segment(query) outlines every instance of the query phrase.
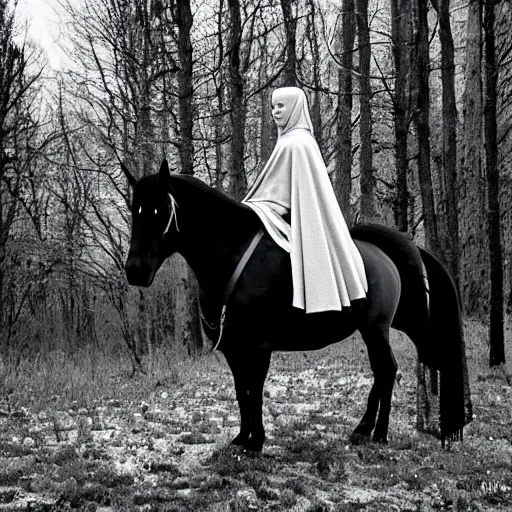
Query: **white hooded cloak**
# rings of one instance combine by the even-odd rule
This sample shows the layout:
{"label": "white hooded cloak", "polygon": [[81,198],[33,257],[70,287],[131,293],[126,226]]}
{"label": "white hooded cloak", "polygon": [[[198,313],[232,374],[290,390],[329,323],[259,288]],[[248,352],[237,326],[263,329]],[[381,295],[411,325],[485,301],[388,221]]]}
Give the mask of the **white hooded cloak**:
{"label": "white hooded cloak", "polygon": [[[275,90],[272,98],[285,97],[290,107],[288,111],[289,116],[283,127],[278,128],[279,136],[275,147],[268,161],[250,189],[243,201],[257,213],[269,234],[278,245],[290,254],[293,286],[293,306],[302,309],[309,313],[341,309],[350,305],[350,301],[365,297],[368,289],[364,266],[361,256],[351,237],[331,184],[321,153],[314,137],[305,95],[302,90],[294,87],[288,87]],[[290,225],[282,218],[290,212]]]}

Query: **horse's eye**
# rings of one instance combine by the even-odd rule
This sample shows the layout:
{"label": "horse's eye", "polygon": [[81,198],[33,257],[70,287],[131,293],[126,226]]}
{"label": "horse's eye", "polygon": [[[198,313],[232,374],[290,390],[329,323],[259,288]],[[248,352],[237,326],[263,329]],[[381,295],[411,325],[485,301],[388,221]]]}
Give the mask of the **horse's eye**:
{"label": "horse's eye", "polygon": [[156,216],[157,212],[157,209],[154,209],[154,213]]}
{"label": "horse's eye", "polygon": [[138,213],[141,214],[142,210],[142,207],[139,207]]}

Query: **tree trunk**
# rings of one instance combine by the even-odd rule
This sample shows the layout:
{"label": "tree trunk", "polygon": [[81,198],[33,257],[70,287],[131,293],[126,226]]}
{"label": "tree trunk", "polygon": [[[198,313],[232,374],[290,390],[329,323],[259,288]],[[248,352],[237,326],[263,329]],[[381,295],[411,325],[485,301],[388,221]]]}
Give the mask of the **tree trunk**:
{"label": "tree trunk", "polygon": [[225,106],[224,101],[224,88],[220,85],[217,89],[218,109],[215,116],[214,121],[215,145],[215,187],[223,189],[224,179],[227,173],[227,169],[225,167],[224,157],[223,130],[224,117],[222,114],[224,111]]}
{"label": "tree trunk", "polygon": [[138,131],[136,143],[138,147],[137,161],[142,172],[141,176],[148,176],[154,172],[154,137],[151,110],[151,86],[148,71],[151,67],[152,63],[153,55],[151,55],[151,39],[149,27],[151,22],[148,18],[148,14],[145,10],[146,6],[140,5],[135,19],[143,36],[140,38],[142,61],[141,72],[140,95],[137,99],[139,106],[139,116]]}
{"label": "tree trunk", "polygon": [[[19,48],[15,43],[15,25],[14,8],[11,3],[0,0],[0,336],[4,328],[7,332],[3,342],[8,343],[12,331],[11,310],[15,298],[8,283],[17,272],[8,263],[8,243],[19,211],[21,190],[22,172],[26,157],[23,149],[19,148],[19,139],[23,140],[27,145],[34,144],[33,138],[38,124],[26,110],[21,111],[20,105],[33,102],[32,86],[39,76],[32,78],[27,72],[27,59],[23,48]],[[37,144],[42,143],[38,139]]]}
{"label": "tree trunk", "polygon": [[360,98],[360,151],[359,160],[360,176],[361,198],[361,220],[364,222],[370,222],[374,221],[376,217],[375,198],[375,183],[373,173],[373,164],[372,145],[371,141],[372,133],[371,96],[370,69],[371,52],[370,39],[368,20],[368,0],[357,0],[357,21],[359,44]]}
{"label": "tree trunk", "polygon": [[[181,131],[181,142],[179,150],[181,165],[181,174],[194,175],[193,161],[194,157],[193,136],[193,52],[191,40],[191,30],[193,22],[190,0],[177,1],[176,22],[179,30],[178,39],[178,50],[181,69],[178,74],[179,94],[179,116]],[[175,267],[178,277],[181,281],[178,286],[176,309],[175,337],[183,343],[192,352],[198,350],[202,347],[202,340],[199,317],[197,292],[198,286],[194,274],[188,266],[181,264],[175,259]]]}
{"label": "tree trunk", "polygon": [[244,80],[241,74],[240,67],[240,51],[242,32],[240,4],[240,0],[228,0],[230,16],[229,67],[229,84],[231,96],[231,109],[230,116],[232,129],[231,148],[231,154],[228,191],[230,195],[236,199],[242,199],[246,189],[246,182],[244,158],[245,148],[245,134],[246,112],[244,101]]}
{"label": "tree trunk", "polygon": [[176,15],[175,20],[178,27],[178,49],[180,65],[180,70],[178,74],[179,100],[179,114],[181,139],[179,148],[179,152],[181,167],[181,174],[190,175],[194,174],[193,165],[194,154],[193,139],[193,51],[191,39],[191,31],[193,23],[193,18],[191,9],[190,0],[181,0],[176,3]]}
{"label": "tree trunk", "polygon": [[296,45],[296,34],[297,20],[296,16],[293,12],[293,7],[297,0],[281,0],[281,4],[283,15],[286,38],[286,48],[287,54],[283,80],[284,78],[284,86],[297,86],[297,76],[296,72],[297,68]]}
{"label": "tree trunk", "polygon": [[411,9],[410,0],[391,0],[391,21],[394,61],[395,69],[394,114],[396,177],[395,220],[398,230],[408,232],[408,207],[409,197],[407,181],[408,171],[408,136],[411,113],[410,102],[410,70],[411,58],[410,51],[412,39],[410,13]]}
{"label": "tree trunk", "polygon": [[440,436],[440,431],[439,416],[440,412],[439,408],[438,383],[437,371],[429,369],[426,365],[418,361],[417,364],[417,409],[416,428],[420,431],[429,433],[436,436]]}
{"label": "tree trunk", "polygon": [[139,153],[137,156],[137,161],[140,162],[140,168],[143,170],[141,176],[147,176],[151,174],[155,171],[154,167],[155,163],[154,147],[153,143],[154,139],[153,129],[151,121],[150,104],[150,98],[149,87],[144,84],[141,96],[140,127],[140,132]]}
{"label": "tree trunk", "polygon": [[457,111],[455,93],[455,78],[454,45],[450,21],[450,0],[433,0],[432,4],[437,12],[439,21],[439,33],[441,48],[442,107],[443,129],[443,161],[441,173],[441,187],[444,222],[445,229],[440,232],[440,242],[442,254],[442,258],[446,264],[458,288],[459,288],[459,226],[456,196],[457,136]]}
{"label": "tree trunk", "polygon": [[260,123],[260,158],[261,166],[265,165],[272,152],[273,147],[275,143],[276,126],[272,119],[271,110],[271,98],[267,89],[263,89],[260,95],[261,100]]}
{"label": "tree trunk", "polygon": [[335,194],[346,221],[350,226],[352,217],[350,206],[352,158],[352,123],[353,89],[352,73],[353,63],[353,53],[355,34],[354,0],[343,0],[342,9],[342,25],[341,30],[338,34],[339,42],[339,58],[341,65],[338,71],[338,103],[336,115],[336,145],[335,168],[332,175],[333,186]]}
{"label": "tree trunk", "polygon": [[494,5],[494,0],[485,2],[484,28],[485,32],[485,105],[484,109],[485,147],[488,201],[489,248],[490,262],[490,316],[489,331],[490,353],[490,366],[497,366],[505,362],[504,339],[504,309],[503,276],[499,194],[499,171],[497,163],[498,146],[497,141],[497,90],[498,68],[496,62],[496,58],[494,24],[495,20]]}
{"label": "tree trunk", "polygon": [[3,172],[1,158],[3,149],[0,139],[0,351],[4,348],[3,344],[6,340],[6,333],[4,333],[7,308],[5,298],[7,293],[4,290],[6,262],[6,250],[7,234],[4,227],[3,208],[4,208],[3,201],[3,188],[1,182]]}
{"label": "tree trunk", "polygon": [[512,168],[512,108],[510,108],[510,101],[512,97],[512,66],[510,66],[510,60],[512,53],[512,32],[509,28],[512,24],[512,10],[509,2],[501,2],[495,6],[496,21],[494,27],[495,31],[496,57],[499,72],[498,76],[497,93],[498,154],[498,163],[500,171],[500,188],[501,228],[503,256],[505,310],[507,315],[512,319],[512,191],[512,173],[506,171]]}
{"label": "tree trunk", "polygon": [[190,355],[194,355],[200,351],[202,347],[202,336],[199,316],[198,287],[197,281],[191,268],[182,257],[176,255],[174,258],[174,270],[176,278],[175,325],[175,341],[181,343],[188,351]]}
{"label": "tree trunk", "polygon": [[429,84],[429,54],[427,4],[421,0],[414,0],[414,21],[416,26],[415,41],[415,73],[414,80],[416,87],[415,95],[416,111],[414,118],[417,131],[418,145],[418,170],[424,220],[425,240],[427,248],[439,257],[440,252],[437,229],[437,224],[430,163],[430,133],[429,118],[430,100],[429,95],[430,91]]}
{"label": "tree trunk", "polygon": [[313,92],[311,104],[311,119],[315,138],[321,151],[324,149],[321,103],[321,80],[322,76],[321,69],[321,55],[318,42],[318,36],[315,27],[316,10],[314,0],[308,0],[309,8],[309,14],[306,20],[306,34],[308,41],[308,45],[311,50],[312,61],[311,65]]}
{"label": "tree trunk", "polygon": [[[263,88],[259,94],[261,103],[260,116],[260,167],[264,166],[271,154],[276,142],[277,136],[277,130],[271,114],[272,109],[271,102],[271,92],[270,88]],[[261,50],[261,63],[258,72],[258,87],[263,87],[263,85],[268,83],[267,69],[269,64],[270,57],[267,50],[268,40],[266,36],[263,39]]]}
{"label": "tree trunk", "polygon": [[460,166],[458,176],[461,265],[460,270],[462,298],[465,313],[487,319],[487,305],[489,301],[489,280],[488,230],[486,214],[485,185],[482,164],[482,120],[483,116],[482,101],[481,51],[482,43],[482,0],[471,0],[468,7],[465,91],[463,101],[463,119],[464,125]]}
{"label": "tree trunk", "polygon": [[[416,127],[418,154],[418,169],[426,247],[436,255],[440,253],[430,161],[430,130],[429,119],[430,101],[429,72],[428,9],[427,4],[422,0],[412,0],[413,51],[412,71],[413,97],[413,104],[415,111],[413,118]],[[439,425],[436,394],[437,394],[437,371],[428,368],[418,360],[417,373],[418,379],[417,402],[418,407],[417,422],[418,429],[436,434],[439,429]]]}

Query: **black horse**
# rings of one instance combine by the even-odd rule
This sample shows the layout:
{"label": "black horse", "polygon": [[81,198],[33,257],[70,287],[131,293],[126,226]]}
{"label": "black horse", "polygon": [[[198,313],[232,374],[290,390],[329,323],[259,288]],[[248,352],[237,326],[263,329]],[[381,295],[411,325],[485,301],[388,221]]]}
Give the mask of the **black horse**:
{"label": "black horse", "polygon": [[[393,327],[406,333],[417,347],[419,360],[440,373],[440,427],[442,440],[461,438],[463,427],[471,418],[465,355],[457,291],[449,275],[436,258],[416,246],[407,235],[379,226],[360,226],[351,231],[364,262],[369,286],[367,297],[340,311],[309,314],[292,306],[291,258],[264,233],[240,276],[227,304],[219,348],[226,358],[233,374],[241,421],[240,434],[231,442],[248,450],[261,451],[265,438],[262,417],[262,395],[272,351],[292,351],[315,350],[344,339],[359,329],[366,345],[374,378],[365,414],[350,438],[352,442],[363,442],[372,435],[376,442],[387,442],[390,407],[397,365],[389,343],[389,329]],[[131,245],[125,268],[129,284],[148,287],[165,258],[176,252],[182,255],[194,271],[200,287],[200,302],[208,338],[218,340],[225,291],[233,272],[255,234],[262,229],[259,218],[251,209],[195,178],[170,174],[167,162],[163,161],[159,173],[137,181],[123,165],[124,171],[133,189]]]}

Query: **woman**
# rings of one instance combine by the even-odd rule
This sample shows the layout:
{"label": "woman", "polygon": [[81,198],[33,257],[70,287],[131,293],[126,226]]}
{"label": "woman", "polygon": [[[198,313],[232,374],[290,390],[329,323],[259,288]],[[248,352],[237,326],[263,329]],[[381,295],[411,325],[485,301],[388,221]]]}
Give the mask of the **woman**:
{"label": "woman", "polygon": [[243,201],[257,213],[270,235],[279,246],[290,253],[293,285],[293,306],[304,310],[308,313],[339,310],[350,305],[351,301],[366,297],[367,283],[362,259],[349,233],[348,228],[338,204],[319,148],[314,138],[312,125],[304,92],[297,87],[284,87],[275,90],[272,96],[272,115],[278,129],[278,140],[270,158]]}

